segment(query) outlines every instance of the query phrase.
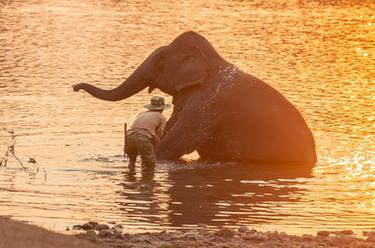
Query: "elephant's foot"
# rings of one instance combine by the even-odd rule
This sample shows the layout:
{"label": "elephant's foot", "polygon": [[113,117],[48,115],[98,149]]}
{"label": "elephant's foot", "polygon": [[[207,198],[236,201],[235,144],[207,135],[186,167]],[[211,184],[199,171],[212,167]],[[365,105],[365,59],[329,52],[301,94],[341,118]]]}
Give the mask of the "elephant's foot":
{"label": "elephant's foot", "polygon": [[136,159],[129,159],[128,167],[129,171],[130,172],[134,172],[135,170],[135,165]]}

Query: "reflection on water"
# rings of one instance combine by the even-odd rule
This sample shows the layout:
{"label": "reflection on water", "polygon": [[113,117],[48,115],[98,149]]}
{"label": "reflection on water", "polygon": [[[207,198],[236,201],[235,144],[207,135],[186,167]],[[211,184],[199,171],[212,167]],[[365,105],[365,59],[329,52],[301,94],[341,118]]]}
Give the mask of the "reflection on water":
{"label": "reflection on water", "polygon": [[[192,228],[200,223],[213,227],[221,225],[236,226],[245,224],[262,229],[275,229],[299,234],[324,229],[352,229],[359,232],[375,227],[375,146],[374,142],[375,96],[375,5],[370,1],[215,1],[184,1],[174,2],[73,0],[68,2],[54,0],[0,1],[0,128],[13,128],[17,134],[16,152],[23,161],[35,156],[40,167],[46,169],[47,179],[40,173],[30,175],[20,170],[17,161],[9,161],[9,168],[0,168],[0,210],[2,214],[57,230],[64,230],[66,226],[91,220],[123,223],[129,231],[157,230],[172,228]],[[293,168],[275,168],[226,164],[159,164],[154,175],[129,174],[126,168],[126,160],[122,158],[123,122],[132,122],[135,116],[150,99],[146,91],[120,102],[103,102],[84,94],[74,93],[71,88],[72,83],[87,81],[106,88],[115,87],[125,78],[157,47],[167,44],[182,32],[192,29],[201,33],[212,42],[221,55],[246,71],[264,80],[287,96],[301,111],[315,135],[319,162],[312,172],[300,171]],[[10,141],[7,132],[0,132],[0,157]]]}
{"label": "reflection on water", "polygon": [[[272,211],[272,208],[287,202],[290,204],[297,201],[303,194],[302,190],[298,190],[293,184],[298,176],[309,176],[311,172],[307,171],[294,171],[293,168],[272,168],[261,166],[239,165],[234,164],[230,166],[208,168],[199,168],[187,171],[181,170],[173,173],[169,173],[169,179],[174,183],[168,191],[173,201],[171,207],[172,212],[170,217],[172,225],[178,226],[193,225],[198,223],[202,223],[211,226],[218,226],[222,225],[237,226],[241,224],[261,225],[268,222],[266,220],[278,220],[283,217],[276,211]],[[287,178],[292,179],[292,183],[287,180]]]}

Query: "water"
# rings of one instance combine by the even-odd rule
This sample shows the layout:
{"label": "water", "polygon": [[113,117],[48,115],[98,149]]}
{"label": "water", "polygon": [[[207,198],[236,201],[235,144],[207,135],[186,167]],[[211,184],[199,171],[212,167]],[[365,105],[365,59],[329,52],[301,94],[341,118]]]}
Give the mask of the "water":
{"label": "water", "polygon": [[[356,233],[375,228],[375,28],[375,5],[370,1],[260,1],[155,1],[138,1],[129,3],[125,1],[72,0],[67,2],[52,0],[6,1],[0,3],[0,128],[13,128],[17,134],[16,153],[29,168],[29,173],[22,170],[16,160],[10,160],[8,167],[0,169],[0,213],[58,231],[64,231],[66,226],[90,220],[121,223],[131,232],[162,230],[174,228],[194,229],[200,222],[213,228],[221,225],[236,226],[243,224],[263,230],[278,230],[296,234],[311,233],[324,229],[331,230],[353,229]],[[167,44],[184,31],[193,30],[205,36],[217,49],[221,55],[245,71],[262,79],[280,91],[299,108],[314,134],[317,145],[318,163],[311,173],[298,171],[293,168],[272,169],[262,166],[245,166],[229,164],[159,164],[153,178],[138,172],[134,177],[127,172],[126,161],[122,158],[123,122],[131,123],[136,115],[150,99],[146,91],[121,102],[106,102],[95,99],[87,94],[73,92],[71,85],[78,82],[91,82],[105,88],[115,87],[132,72],[155,48]],[[4,153],[10,141],[9,134],[2,130],[0,134],[0,155]],[[38,162],[37,167],[27,163],[28,157],[34,157]],[[163,95],[157,91],[152,95]]]}

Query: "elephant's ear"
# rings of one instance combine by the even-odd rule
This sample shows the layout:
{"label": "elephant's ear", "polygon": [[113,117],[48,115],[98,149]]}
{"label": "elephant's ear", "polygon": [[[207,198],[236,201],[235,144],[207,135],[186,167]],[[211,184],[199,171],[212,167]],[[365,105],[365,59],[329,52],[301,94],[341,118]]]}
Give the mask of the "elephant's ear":
{"label": "elephant's ear", "polygon": [[208,75],[208,61],[203,51],[198,47],[195,46],[189,49],[189,51],[185,52],[183,60],[176,74],[176,89],[178,92],[184,89],[198,84],[202,84]]}

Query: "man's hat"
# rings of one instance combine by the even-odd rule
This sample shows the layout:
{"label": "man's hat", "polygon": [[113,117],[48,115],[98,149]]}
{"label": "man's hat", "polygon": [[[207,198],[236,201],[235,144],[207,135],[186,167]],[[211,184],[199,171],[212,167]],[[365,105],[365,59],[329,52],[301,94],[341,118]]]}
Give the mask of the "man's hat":
{"label": "man's hat", "polygon": [[169,104],[165,104],[164,98],[159,96],[153,96],[151,99],[151,104],[144,106],[144,107],[149,109],[152,110],[163,110],[171,107],[171,105]]}

